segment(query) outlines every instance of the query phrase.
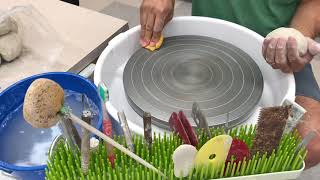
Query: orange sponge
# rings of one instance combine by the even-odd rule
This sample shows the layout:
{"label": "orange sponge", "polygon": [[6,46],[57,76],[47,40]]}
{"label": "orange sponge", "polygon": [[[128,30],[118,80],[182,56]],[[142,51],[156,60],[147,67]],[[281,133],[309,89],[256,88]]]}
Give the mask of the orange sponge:
{"label": "orange sponge", "polygon": [[149,45],[145,47],[147,49],[151,51],[155,51],[155,50],[160,48],[162,44],[164,39],[163,35],[162,34],[159,40],[156,44],[155,46],[151,46]]}

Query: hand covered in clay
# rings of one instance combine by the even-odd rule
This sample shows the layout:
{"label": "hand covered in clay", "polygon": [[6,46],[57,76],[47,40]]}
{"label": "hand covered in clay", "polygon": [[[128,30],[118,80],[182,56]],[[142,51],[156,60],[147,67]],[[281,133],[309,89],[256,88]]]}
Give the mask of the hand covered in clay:
{"label": "hand covered in clay", "polygon": [[140,22],[141,26],[140,43],[143,47],[150,46],[155,47],[161,36],[161,33],[165,25],[171,20],[173,16],[174,6],[175,0],[143,0],[143,1],[140,8]]}
{"label": "hand covered in clay", "polygon": [[309,38],[308,39],[308,51],[304,54],[300,54],[297,49],[297,42],[295,38],[289,36],[288,40],[283,38],[277,38],[265,39],[263,45],[263,55],[267,62],[275,69],[279,69],[285,73],[297,72],[303,69],[305,64],[309,63],[313,58],[316,55],[320,53],[320,44]]}
{"label": "hand covered in clay", "polygon": [[289,33],[283,37],[279,34],[275,36],[267,36],[263,42],[262,51],[263,55],[267,62],[269,64],[275,69],[279,69],[285,73],[298,72],[304,68],[305,64],[308,64],[312,60],[315,55],[320,54],[320,44],[310,38],[304,37],[301,33],[299,37],[298,35]]}

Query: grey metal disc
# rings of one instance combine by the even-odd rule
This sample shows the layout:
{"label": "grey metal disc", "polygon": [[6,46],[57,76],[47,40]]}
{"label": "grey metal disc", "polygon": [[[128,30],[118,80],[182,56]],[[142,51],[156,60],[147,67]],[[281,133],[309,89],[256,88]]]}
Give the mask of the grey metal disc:
{"label": "grey metal disc", "polygon": [[191,118],[191,110],[193,102],[197,102],[206,115],[210,127],[222,125],[226,122],[227,113],[229,113],[229,125],[231,127],[243,122],[253,111],[257,105],[261,97],[263,89],[263,78],[260,69],[252,58],[240,49],[226,42],[212,38],[200,36],[173,36],[165,39],[164,43],[160,49],[154,52],[151,52],[143,48],[139,49],[129,60],[126,65],[123,74],[123,81],[126,94],[129,104],[141,117],[146,110],[151,113],[154,124],[163,128],[169,129],[168,121],[172,112],[177,112],[182,109],[185,112],[193,127],[195,124]]}

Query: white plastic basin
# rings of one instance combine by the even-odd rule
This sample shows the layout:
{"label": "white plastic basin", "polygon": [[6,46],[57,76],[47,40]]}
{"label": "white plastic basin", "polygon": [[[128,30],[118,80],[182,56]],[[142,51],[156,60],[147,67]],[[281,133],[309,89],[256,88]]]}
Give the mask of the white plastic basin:
{"label": "white plastic basin", "polygon": [[[234,45],[243,50],[254,59],[261,70],[264,80],[264,88],[262,96],[258,106],[254,111],[253,115],[245,123],[255,123],[258,116],[260,107],[279,105],[286,99],[294,101],[295,97],[295,84],[293,74],[285,74],[277,70],[273,70],[265,61],[261,52],[263,37],[256,33],[246,28],[233,23],[211,18],[186,16],[174,18],[165,28],[163,34],[166,37],[182,35],[198,35],[211,37],[225,41]],[[107,108],[110,114],[117,120],[117,111],[124,111],[128,120],[128,124],[132,131],[139,134],[143,134],[143,123],[142,119],[131,107],[128,103],[125,94],[122,76],[124,67],[131,56],[141,47],[139,43],[140,29],[140,25],[120,34],[110,41],[109,45],[103,52],[99,58],[95,69],[94,78],[95,85],[102,81],[107,85],[110,91],[110,101]],[[158,127],[152,126],[153,131],[161,132],[166,131]]]}

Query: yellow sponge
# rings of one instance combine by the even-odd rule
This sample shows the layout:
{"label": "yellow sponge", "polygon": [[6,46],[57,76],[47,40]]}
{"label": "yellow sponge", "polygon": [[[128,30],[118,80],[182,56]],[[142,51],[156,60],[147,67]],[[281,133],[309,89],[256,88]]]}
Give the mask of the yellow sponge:
{"label": "yellow sponge", "polygon": [[159,40],[156,44],[155,46],[151,46],[149,45],[145,47],[147,49],[151,51],[155,51],[155,50],[160,48],[162,44],[164,39],[163,35],[162,34]]}

